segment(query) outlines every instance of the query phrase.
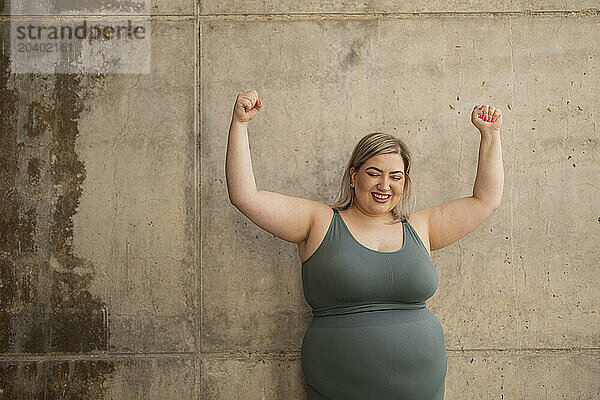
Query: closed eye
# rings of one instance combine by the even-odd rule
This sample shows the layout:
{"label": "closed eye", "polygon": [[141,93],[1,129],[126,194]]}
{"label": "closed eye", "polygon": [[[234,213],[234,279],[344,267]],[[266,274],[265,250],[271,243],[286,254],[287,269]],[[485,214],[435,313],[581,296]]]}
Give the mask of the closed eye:
{"label": "closed eye", "polygon": [[[392,177],[392,179],[396,180],[400,180],[402,179],[401,175],[400,177]],[[379,175],[375,174],[368,173],[368,175],[374,177],[378,176]]]}

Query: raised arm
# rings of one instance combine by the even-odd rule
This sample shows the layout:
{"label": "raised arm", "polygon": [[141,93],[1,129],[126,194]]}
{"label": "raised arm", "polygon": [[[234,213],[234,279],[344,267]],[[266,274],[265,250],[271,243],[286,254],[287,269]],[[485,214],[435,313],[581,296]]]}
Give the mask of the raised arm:
{"label": "raised arm", "polygon": [[312,225],[313,217],[320,203],[314,201],[272,192],[257,189],[251,161],[247,127],[249,122],[259,111],[262,105],[255,90],[238,95],[229,131],[226,158],[226,179],[230,202],[241,212],[260,228],[284,240],[297,244],[307,239]]}
{"label": "raised arm", "polygon": [[443,248],[459,240],[476,229],[499,208],[503,191],[504,178],[500,134],[500,129],[502,122],[501,112],[493,106],[476,106],[472,113],[472,122],[480,130],[481,136],[477,172],[472,196],[454,200],[447,203],[414,212],[417,216],[422,217],[428,221],[427,225],[431,251]]}

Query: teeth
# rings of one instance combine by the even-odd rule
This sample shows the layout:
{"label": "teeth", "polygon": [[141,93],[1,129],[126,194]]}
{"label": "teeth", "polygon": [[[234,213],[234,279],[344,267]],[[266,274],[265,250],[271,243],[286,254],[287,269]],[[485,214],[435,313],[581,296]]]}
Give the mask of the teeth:
{"label": "teeth", "polygon": [[373,193],[372,193],[375,197],[381,199],[385,199],[389,197],[391,195],[387,195],[383,196]]}

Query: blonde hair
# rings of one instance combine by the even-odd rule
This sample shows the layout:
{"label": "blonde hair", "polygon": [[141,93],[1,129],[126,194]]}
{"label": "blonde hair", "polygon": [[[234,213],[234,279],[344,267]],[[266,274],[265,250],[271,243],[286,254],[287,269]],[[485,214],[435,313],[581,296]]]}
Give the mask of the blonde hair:
{"label": "blonde hair", "polygon": [[382,154],[399,154],[403,159],[405,166],[405,176],[403,192],[400,202],[391,210],[395,222],[399,222],[408,218],[410,212],[408,203],[411,199],[411,188],[412,184],[410,176],[411,155],[405,142],[389,134],[379,132],[376,132],[365,135],[356,145],[352,153],[343,175],[341,182],[341,186],[336,201],[329,206],[344,210],[348,209],[352,204],[354,200],[354,190],[349,186],[351,182],[350,170],[353,166],[356,173],[369,158]]}

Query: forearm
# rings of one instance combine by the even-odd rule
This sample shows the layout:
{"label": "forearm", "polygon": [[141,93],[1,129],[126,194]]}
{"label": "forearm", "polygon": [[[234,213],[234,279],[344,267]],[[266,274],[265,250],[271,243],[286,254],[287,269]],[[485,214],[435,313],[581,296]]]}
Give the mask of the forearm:
{"label": "forearm", "polygon": [[481,138],[479,150],[479,156],[476,179],[474,185],[473,192],[473,196],[482,200],[494,208],[500,206],[503,190],[504,180],[504,176],[500,135],[500,131],[491,131],[491,133],[487,132],[481,134]]}
{"label": "forearm", "polygon": [[230,125],[227,148],[226,159],[226,178],[229,197],[231,203],[235,205],[248,196],[255,193],[257,189],[254,175],[251,160],[247,129],[247,123],[241,123],[232,121]]}

